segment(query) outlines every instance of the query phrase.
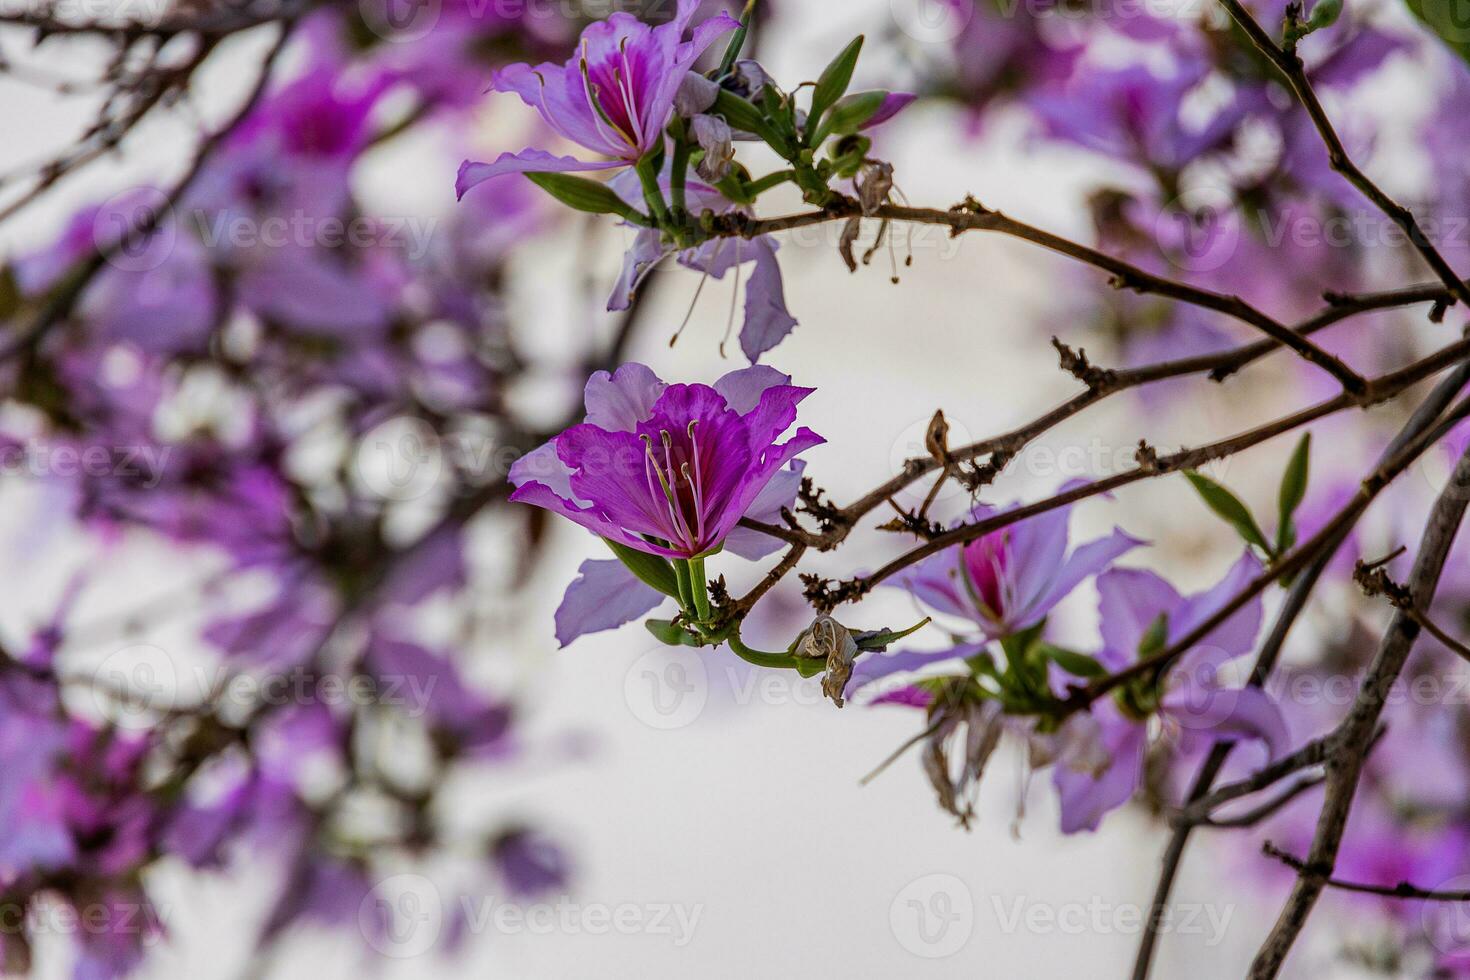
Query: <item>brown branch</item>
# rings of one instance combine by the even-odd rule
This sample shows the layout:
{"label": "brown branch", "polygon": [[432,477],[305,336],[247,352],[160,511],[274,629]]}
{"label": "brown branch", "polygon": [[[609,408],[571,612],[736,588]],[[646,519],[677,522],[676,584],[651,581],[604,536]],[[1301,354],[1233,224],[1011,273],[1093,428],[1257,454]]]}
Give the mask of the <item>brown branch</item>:
{"label": "brown branch", "polygon": [[[1102,252],[1016,220],[970,200],[948,211],[885,205],[869,216],[887,220],[946,226],[956,235],[970,231],[990,231],[1025,240],[1109,273],[1115,287],[1166,297],[1233,317],[1252,326],[1333,376],[1348,392],[1363,393],[1367,381],[1344,362],[1238,296],[1219,293],[1162,277]],[[822,210],[773,219],[755,220],[739,217],[715,223],[716,232],[750,237],[864,216],[858,202],[840,196]]]}
{"label": "brown branch", "polygon": [[1238,0],[1220,0],[1222,5],[1259,51],[1276,67],[1305,109],[1326,146],[1331,167],[1348,181],[1403,231],[1412,245],[1458,301],[1470,308],[1470,290],[1425,235],[1411,211],[1396,202],[1363,173],[1350,157],[1307,77],[1304,65],[1293,46],[1282,48]]}
{"label": "brown branch", "polygon": [[200,176],[207,161],[218,145],[236,129],[259,103],[295,25],[295,20],[282,21],[279,35],[262,61],[258,77],[243,103],[225,124],[201,141],[185,173],[166,194],[163,206],[149,209],[145,218],[131,230],[131,235],[120,235],[116,241],[98,249],[74,265],[58,286],[54,286],[29,322],[19,325],[11,342],[0,349],[0,364],[13,357],[30,353],[51,328],[67,317],[95,277],[119,251],[135,241],[131,236],[150,236],[172,207],[177,203]]}
{"label": "brown branch", "polygon": [[1253,827],[1281,810],[1303,794],[1325,783],[1325,774],[1315,774],[1298,781],[1272,799],[1244,813],[1231,817],[1207,817],[1199,822],[1199,826],[1217,829],[1241,829]]}
{"label": "brown branch", "polygon": [[[1362,408],[1392,398],[1418,382],[1470,356],[1470,341],[1462,340],[1400,370],[1380,376],[1370,384],[1371,396],[1359,397],[1345,392],[1331,399],[1218,442],[1166,455],[1148,454],[1138,467],[980,521],[963,525],[896,558],[869,575],[852,581],[847,591],[853,599],[868,594],[875,586],[918,562],[949,547],[975,540],[1012,523],[1147,479],[1224,458],[1312,422],[1350,408]],[[1303,554],[1309,546],[1322,544],[1325,532],[1334,529],[1331,524],[1309,542],[1274,565],[1266,583],[1303,567]],[[1373,497],[1383,488],[1377,473],[1364,483],[1370,484]],[[1392,475],[1396,476],[1402,467],[1392,467]]]}
{"label": "brown branch", "polygon": [[[1318,582],[1347,534],[1344,530],[1332,546],[1326,547],[1310,567],[1295,579],[1255,662],[1249,686],[1262,687],[1274,670],[1286,638],[1306,605]],[[1379,464],[1386,461],[1434,423],[1470,380],[1470,364],[1463,364],[1442,380],[1416,410],[1379,459]],[[1160,872],[1151,908],[1165,910],[1194,825],[1182,823],[1176,826],[1161,861]],[[1235,746],[1235,742],[1219,742],[1214,745],[1196,777],[1186,798],[1191,805],[1207,795]],[[1159,917],[1155,914],[1146,921],[1134,967],[1133,980],[1148,980],[1158,936]]]}
{"label": "brown branch", "polygon": [[[1335,863],[1362,769],[1389,691],[1400,674],[1422,630],[1401,610],[1390,624],[1350,711],[1331,735],[1343,749],[1328,763],[1326,793],[1314,838],[1305,862],[1311,873],[1301,874],[1277,921],[1255,957],[1249,976],[1255,980],[1269,980],[1278,974],[1328,879],[1315,873],[1322,868],[1330,875]],[[1432,601],[1445,563],[1470,501],[1470,449],[1462,457],[1452,478],[1432,508],[1408,585],[1420,610]]]}
{"label": "brown branch", "polygon": [[1316,866],[1266,841],[1262,847],[1264,854],[1277,860],[1296,871],[1300,877],[1314,879],[1322,886],[1340,890],[1397,899],[1449,902],[1470,902],[1470,890],[1447,891],[1427,889],[1402,881],[1394,885],[1387,886],[1342,880],[1332,877],[1332,866]]}

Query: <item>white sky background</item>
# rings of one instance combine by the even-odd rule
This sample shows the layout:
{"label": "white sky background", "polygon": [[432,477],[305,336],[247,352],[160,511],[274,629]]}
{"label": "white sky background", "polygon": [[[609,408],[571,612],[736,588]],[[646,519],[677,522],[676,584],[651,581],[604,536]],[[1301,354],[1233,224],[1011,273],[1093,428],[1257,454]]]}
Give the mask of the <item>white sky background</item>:
{"label": "white sky background", "polygon": [[[371,962],[393,978],[442,976],[707,978],[1123,976],[1136,946],[1136,909],[1148,901],[1166,828],[1132,811],[1114,814],[1100,834],[1061,838],[1047,777],[1035,779],[1018,839],[1012,833],[1020,761],[1008,748],[991,765],[975,830],[966,834],[938,809],[912,755],[865,788],[857,780],[922,725],[918,713],[819,702],[815,683],[753,678],[723,658],[697,659],[655,647],[637,625],[556,651],[550,615],[580,561],[601,556],[590,537],[567,524],[529,596],[523,636],[483,656],[510,661],[535,705],[533,728],[551,742],[584,732],[592,748],[581,758],[553,748],[462,793],[466,813],[511,811],[542,820],[573,844],[579,873],[572,901],[584,907],[678,906],[696,921],[687,943],[675,934],[592,935],[596,920],[546,934],[494,928],[474,938],[463,961],[362,959],[357,937],[306,933],[285,945],[274,976],[320,980],[355,977]],[[803,324],[770,361],[818,390],[802,407],[802,420],[830,440],[807,456],[814,479],[843,502],[875,485],[921,448],[924,427],[936,407],[945,408],[958,444],[1031,419],[1076,389],[1056,367],[1050,334],[1086,347],[1089,338],[1056,302],[1074,279],[1059,261],[1022,242],[972,236],[956,242],[928,232],[899,288],[889,285],[886,258],[849,277],[829,237],[782,251],[789,304]],[[1000,118],[980,142],[965,140],[956,114],[925,106],[891,128],[880,143],[914,204],[945,207],[972,191],[987,204],[1064,235],[1085,236],[1084,190],[1108,175],[1089,157],[1022,147],[1018,119]],[[1037,495],[1074,476],[1101,476],[1128,462],[1140,436],[1161,447],[1226,434],[1298,400],[1264,369],[1149,416],[1137,403],[1111,402],[1063,426],[1042,444],[1108,462],[1062,470],[1033,455],[1012,466],[995,496]],[[1231,869],[1262,858],[1197,841],[1175,894],[1193,916],[1163,941],[1157,977],[1238,977],[1276,910]],[[259,870],[229,881],[166,874],[164,904],[176,938],[144,975],[152,977],[240,976],[269,877]],[[1171,569],[1188,589],[1213,581],[1233,559],[1228,538],[1178,482],[1148,483],[1078,510],[1074,542],[1118,524],[1158,546],[1126,562]],[[692,273],[667,280],[633,354],[666,378],[709,381],[741,364],[717,360],[730,294],[712,282],[677,349],[666,346],[697,284]],[[766,40],[766,60],[778,77],[811,77],[857,26],[872,38],[861,82],[883,85],[888,0],[846,4],[805,5],[797,28]],[[386,214],[442,213],[451,203],[457,147],[425,137],[383,151],[361,177],[368,210]],[[11,485],[0,496],[0,546],[28,540],[32,562],[0,616],[6,632],[43,613],[79,557],[75,541],[34,531],[45,502]],[[526,278],[514,308],[530,339],[555,353],[583,323],[574,248],[560,241],[534,243],[518,258]],[[70,208],[182,163],[177,140],[187,129],[161,127],[122,164],[97,167],[4,232],[3,254],[45,238]],[[0,170],[6,171],[62,145],[86,122],[82,103],[57,103],[7,78],[0,81]],[[114,552],[93,607],[127,610],[198,576],[164,549],[137,546]],[[1230,482],[1262,502],[1274,491],[1251,473],[1278,471],[1291,445],[1281,440],[1230,464]],[[1296,976],[1352,976],[1324,965],[1332,941],[1328,899],[1291,964]],[[857,628],[907,625],[917,617],[911,601],[890,593],[843,614]],[[873,535],[809,566],[838,573],[894,553],[903,543]],[[1077,595],[1063,629],[1085,633],[1094,602],[1090,587]],[[652,709],[650,691],[670,699],[681,676],[694,686],[669,718]],[[241,50],[237,69],[216,72],[219,93],[242,84],[252,55]],[[520,138],[488,130],[479,141],[488,153]],[[1413,81],[1412,65],[1390,71],[1390,93]],[[610,249],[599,272],[606,283],[618,258]],[[543,400],[555,387],[530,387],[521,397]],[[719,559],[710,574],[741,575]]]}

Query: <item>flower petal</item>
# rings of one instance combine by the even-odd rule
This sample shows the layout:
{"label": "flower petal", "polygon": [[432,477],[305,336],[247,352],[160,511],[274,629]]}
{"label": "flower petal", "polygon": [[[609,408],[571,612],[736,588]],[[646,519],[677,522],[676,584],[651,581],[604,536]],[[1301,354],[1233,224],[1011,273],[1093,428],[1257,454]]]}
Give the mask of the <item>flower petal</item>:
{"label": "flower petal", "polygon": [[[744,515],[751,520],[780,526],[781,522],[781,510],[792,508],[801,483],[805,462],[797,459],[787,468],[778,472],[757,496]],[[781,539],[750,529],[737,526],[725,536],[724,549],[748,560],[759,560],[780,549],[784,543]]]}
{"label": "flower petal", "polygon": [[1101,658],[1105,665],[1114,670],[1121,669],[1136,660],[1139,645],[1145,634],[1161,614],[1168,615],[1172,621],[1184,600],[1170,584],[1154,573],[1139,569],[1111,569],[1098,576],[1096,583],[1099,596],[1100,630],[1103,642]]}
{"label": "flower petal", "polygon": [[1181,747],[1188,751],[1195,747],[1192,743],[1201,736],[1210,741],[1259,741],[1265,746],[1269,763],[1280,757],[1289,745],[1287,726],[1279,705],[1261,689],[1253,687],[1227,689],[1209,685],[1191,685],[1167,694],[1160,704],[1160,711],[1179,725],[1186,744]]}
{"label": "flower petal", "polygon": [[755,267],[746,286],[745,320],[740,339],[742,350],[752,363],[758,362],[761,355],[778,345],[799,323],[788,311],[784,293],[784,284],[774,242],[766,235],[754,241]]}
{"label": "flower petal", "polygon": [[1108,537],[1092,541],[1073,550],[1052,583],[1047,593],[1043,595],[1035,607],[1026,610],[1025,621],[1013,623],[1018,628],[1025,628],[1040,619],[1087,578],[1102,572],[1118,558],[1130,551],[1147,543],[1116,529]]}
{"label": "flower petal", "polygon": [[609,431],[634,432],[640,423],[652,415],[654,405],[667,387],[647,366],[634,362],[621,365],[612,375],[605,371],[596,372],[588,380],[585,387],[586,422]]}
{"label": "flower petal", "polygon": [[[1068,834],[1096,830],[1105,814],[1128,802],[1140,785],[1146,741],[1146,728],[1118,716],[1106,707],[1098,710],[1102,717],[1082,716],[1072,723],[1080,727],[1068,735],[1073,744],[1053,768],[1053,782],[1059,797],[1062,832]],[[1100,750],[1100,760],[1089,757]]]}
{"label": "flower petal", "polygon": [[870,684],[894,675],[913,673],[934,665],[965,659],[984,650],[984,643],[960,645],[940,651],[899,651],[889,654],[876,654],[860,657],[856,663],[847,691],[851,694]]}
{"label": "flower petal", "polygon": [[728,373],[715,382],[713,386],[725,400],[731,409],[743,415],[752,412],[759,404],[762,396],[769,388],[790,385],[791,377],[769,366],[753,366]]}
{"label": "flower petal", "polygon": [[580,566],[578,576],[568,587],[555,616],[557,640],[564,647],[582,635],[616,628],[641,617],[657,608],[667,597],[638,580],[620,560],[588,560]]}
{"label": "flower petal", "polygon": [[543,150],[527,149],[517,153],[504,153],[493,162],[489,163],[466,160],[460,166],[456,182],[456,196],[462,199],[467,192],[485,181],[500,176],[515,173],[575,172],[595,171],[626,167],[628,163],[618,160],[589,162],[570,157],[558,157]]}

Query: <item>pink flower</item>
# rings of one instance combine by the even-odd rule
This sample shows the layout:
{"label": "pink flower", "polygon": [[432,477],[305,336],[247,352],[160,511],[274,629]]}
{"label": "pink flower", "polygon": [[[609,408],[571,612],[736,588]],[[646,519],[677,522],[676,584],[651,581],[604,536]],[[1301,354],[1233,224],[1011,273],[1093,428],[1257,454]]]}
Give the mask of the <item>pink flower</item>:
{"label": "pink flower", "polygon": [[515,94],[539,113],[555,133],[610,160],[590,162],[533,149],[503,155],[493,163],[465,161],[460,168],[456,188],[459,196],[489,178],[511,173],[584,171],[613,169],[632,165],[663,142],[664,130],[673,115],[677,92],[696,60],[721,35],[739,26],[737,21],[723,13],[697,26],[687,42],[683,38],[702,0],[680,0],[675,17],[668,23],[654,28],[621,11],[584,30],[576,54],[564,64],[511,65],[495,73],[491,90]]}

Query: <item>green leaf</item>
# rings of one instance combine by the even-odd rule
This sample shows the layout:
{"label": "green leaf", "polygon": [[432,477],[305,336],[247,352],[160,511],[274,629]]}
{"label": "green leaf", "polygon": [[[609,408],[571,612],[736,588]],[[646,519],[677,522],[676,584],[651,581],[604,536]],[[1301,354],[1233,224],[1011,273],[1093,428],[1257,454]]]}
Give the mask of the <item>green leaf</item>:
{"label": "green leaf", "polygon": [[740,25],[731,38],[720,64],[719,76],[727,75],[732,69],[737,60],[746,40],[752,20],[757,0],[748,0],[740,19]]}
{"label": "green leaf", "polygon": [[1308,485],[1311,437],[1310,433],[1306,433],[1299,442],[1284,472],[1278,495],[1277,553],[1283,553],[1294,546],[1296,538],[1294,514],[1304,499]]}
{"label": "green leaf", "polygon": [[677,577],[671,564],[661,557],[643,552],[604,538],[605,542],[615,555],[638,579],[656,590],[677,600],[680,596]]}
{"label": "green leaf", "polygon": [[696,647],[700,646],[699,640],[681,627],[671,621],[654,619],[649,619],[644,624],[649,632],[664,645]]}
{"label": "green leaf", "polygon": [[1028,651],[1039,642],[1046,625],[1044,617],[1041,621],[1029,628],[1002,638],[1000,642],[1009,664],[1015,665],[1021,663],[1025,658]]}
{"label": "green leaf", "polygon": [[1105,667],[1093,657],[1046,643],[1039,644],[1038,651],[1042,657],[1056,664],[1068,673],[1078,677],[1091,678],[1104,676],[1108,673]]}
{"label": "green leaf", "polygon": [[1470,63],[1470,19],[1462,0],[1406,0],[1406,4],[1412,13],[1463,59]]}
{"label": "green leaf", "polygon": [[1306,24],[1308,33],[1328,27],[1335,23],[1339,17],[1343,8],[1343,0],[1319,0],[1312,8]]}
{"label": "green leaf", "polygon": [[1224,486],[1196,471],[1187,470],[1183,473],[1208,507],[1234,528],[1244,541],[1260,548],[1268,555],[1274,554],[1272,549],[1246,505]]}
{"label": "green leaf", "polygon": [[819,78],[812,96],[808,117],[808,145],[815,145],[810,138],[820,131],[823,118],[827,111],[845,95],[850,84],[865,38],[860,34],[830,63]]}
{"label": "green leaf", "polygon": [[910,628],[900,631],[884,629],[853,634],[853,638],[859,649],[869,651],[884,651],[890,645],[916,632],[931,622],[931,618],[926,618]]}
{"label": "green leaf", "polygon": [[562,173],[527,173],[528,178],[560,202],[576,210],[596,214],[616,214],[631,222],[647,226],[649,222],[647,218],[622,199],[606,184],[584,178]]}
{"label": "green leaf", "polygon": [[883,91],[868,91],[845,96],[836,103],[821,124],[812,141],[812,146],[817,146],[833,135],[847,135],[857,132],[881,109],[889,94]]}
{"label": "green leaf", "polygon": [[1296,22],[1288,19],[1284,33],[1284,40],[1288,46],[1294,45],[1307,35],[1330,26],[1335,23],[1341,13],[1343,5],[1342,0],[1319,0],[1313,6],[1310,14],[1304,21]]}
{"label": "green leaf", "polygon": [[1140,640],[1137,652],[1140,659],[1146,659],[1163,651],[1167,645],[1169,626],[1169,619],[1167,613],[1161,613],[1151,624]]}

